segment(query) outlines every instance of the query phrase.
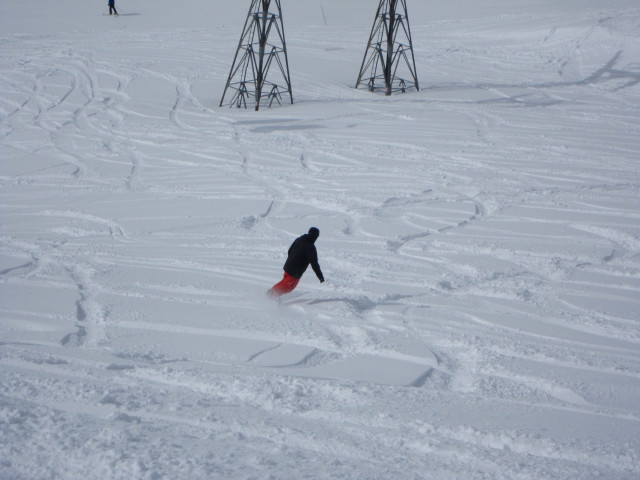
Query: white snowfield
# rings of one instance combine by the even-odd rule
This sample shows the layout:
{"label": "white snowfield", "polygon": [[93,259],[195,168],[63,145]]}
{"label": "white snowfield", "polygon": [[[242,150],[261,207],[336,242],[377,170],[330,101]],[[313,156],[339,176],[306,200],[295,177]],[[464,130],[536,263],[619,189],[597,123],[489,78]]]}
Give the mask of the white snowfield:
{"label": "white snowfield", "polygon": [[[304,479],[381,480],[637,480],[640,476],[640,4],[635,0],[407,0],[421,91],[387,97],[354,88],[378,2],[374,0],[282,0],[295,103],[258,111],[218,107],[250,2],[246,0],[117,0],[120,17],[108,17],[107,1],[1,1],[0,8],[0,480],[300,480]],[[309,268],[296,291],[277,304],[264,294],[280,278],[289,244],[313,225],[322,231],[316,245],[327,282],[320,284]]]}

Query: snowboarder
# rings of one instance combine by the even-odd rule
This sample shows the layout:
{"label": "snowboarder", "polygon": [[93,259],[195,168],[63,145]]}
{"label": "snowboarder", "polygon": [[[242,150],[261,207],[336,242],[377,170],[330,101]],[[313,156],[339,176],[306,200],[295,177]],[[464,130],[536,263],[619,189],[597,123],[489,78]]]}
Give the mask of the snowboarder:
{"label": "snowboarder", "polygon": [[114,13],[117,17],[118,15],[118,13],[115,7],[115,0],[108,0],[109,11],[109,15],[113,15]]}
{"label": "snowboarder", "polygon": [[293,242],[288,251],[288,257],[284,265],[284,276],[282,280],[271,288],[267,293],[270,297],[275,298],[293,291],[309,265],[311,265],[314,272],[321,283],[325,281],[318,262],[316,246],[314,245],[320,233],[317,227],[311,227],[307,233],[299,237]]}

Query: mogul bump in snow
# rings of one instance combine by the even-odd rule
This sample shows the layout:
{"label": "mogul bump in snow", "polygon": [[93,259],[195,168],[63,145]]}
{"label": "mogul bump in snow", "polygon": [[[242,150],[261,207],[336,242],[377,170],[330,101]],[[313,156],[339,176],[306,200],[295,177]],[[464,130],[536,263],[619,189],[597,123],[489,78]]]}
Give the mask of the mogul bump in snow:
{"label": "mogul bump in snow", "polygon": [[315,242],[319,236],[319,229],[315,227],[311,227],[307,233],[299,237],[293,242],[288,251],[288,257],[284,265],[284,276],[282,280],[271,288],[267,293],[271,297],[277,297],[289,293],[295,289],[300,279],[310,264],[320,283],[324,282],[324,278],[318,262],[317,253]]}

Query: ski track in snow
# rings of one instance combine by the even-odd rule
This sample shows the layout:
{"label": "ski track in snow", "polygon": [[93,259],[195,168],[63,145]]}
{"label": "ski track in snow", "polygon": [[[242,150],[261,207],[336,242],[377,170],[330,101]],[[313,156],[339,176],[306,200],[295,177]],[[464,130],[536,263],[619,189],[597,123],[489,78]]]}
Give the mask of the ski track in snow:
{"label": "ski track in snow", "polygon": [[[313,22],[293,6],[287,25],[295,104],[255,112],[217,108],[244,13],[216,29],[136,28],[144,14],[101,20],[122,22],[118,26],[51,34],[2,34],[0,81],[0,212],[0,479],[321,478],[334,479],[636,479],[640,473],[640,115],[640,11],[621,0],[610,7],[543,8],[535,5],[493,16],[476,12],[452,20],[445,9],[409,4],[422,91],[387,98],[352,88],[367,36],[368,21],[353,27]],[[320,227],[319,256],[327,281],[321,286],[309,270],[295,293],[274,304],[263,294],[279,278],[288,244],[312,225]],[[129,8],[143,12],[149,7],[137,0]],[[367,2],[344,4],[347,13]],[[334,12],[343,4],[327,0]]]}

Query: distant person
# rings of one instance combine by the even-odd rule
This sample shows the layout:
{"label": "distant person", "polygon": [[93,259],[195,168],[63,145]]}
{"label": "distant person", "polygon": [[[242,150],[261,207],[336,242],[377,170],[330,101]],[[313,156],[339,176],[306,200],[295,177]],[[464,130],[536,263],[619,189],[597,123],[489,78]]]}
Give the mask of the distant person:
{"label": "distant person", "polygon": [[118,13],[115,7],[115,0],[110,0],[108,1],[109,9],[109,15],[114,15],[118,16]]}
{"label": "distant person", "polygon": [[311,227],[307,233],[299,237],[293,242],[288,251],[288,257],[284,265],[284,276],[282,280],[271,288],[267,293],[270,297],[275,298],[293,291],[309,265],[311,265],[314,272],[321,283],[325,281],[318,262],[317,251],[315,246],[315,242],[319,236],[319,229],[315,227]]}

